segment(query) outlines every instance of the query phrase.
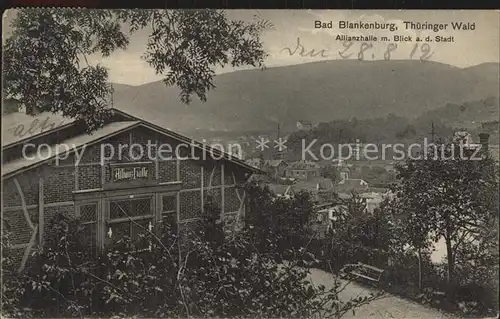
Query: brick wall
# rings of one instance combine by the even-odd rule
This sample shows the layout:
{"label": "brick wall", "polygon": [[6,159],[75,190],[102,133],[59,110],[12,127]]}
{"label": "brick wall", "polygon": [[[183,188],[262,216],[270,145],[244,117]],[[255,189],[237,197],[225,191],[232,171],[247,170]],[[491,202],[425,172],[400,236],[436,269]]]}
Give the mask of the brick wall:
{"label": "brick wall", "polygon": [[[100,144],[85,148],[80,164],[76,170],[74,166],[75,160],[74,154],[57,166],[52,163],[48,163],[15,176],[23,191],[27,206],[31,205],[33,223],[38,223],[38,206],[39,181],[41,177],[44,181],[44,204],[65,202],[70,205],[54,207],[45,207],[45,231],[55,215],[59,212],[75,217],[74,207],[70,204],[73,199],[72,194],[74,190],[92,189],[102,187],[102,176],[103,170],[100,164],[102,148]],[[180,202],[179,220],[193,219],[199,217],[202,210],[202,203],[207,201],[209,194],[221,209],[224,205],[224,214],[238,211],[240,204],[234,184],[246,180],[242,170],[233,164],[225,161],[205,160],[179,160],[179,168],[174,160],[160,161],[158,165],[160,182],[169,182],[176,181],[178,171],[183,185],[179,196]],[[143,128],[138,128],[122,133],[110,138],[102,143],[111,143],[117,151],[119,143],[128,146],[130,142],[141,144],[145,150],[149,141],[153,144],[157,141],[161,143],[169,143],[173,149],[178,145],[177,141]],[[16,243],[28,243],[31,232],[20,209],[6,214],[4,220],[9,220],[16,235]],[[3,207],[21,206],[21,200],[14,183],[14,177],[3,181]],[[104,173],[106,182],[110,180],[110,168],[105,164]],[[224,175],[224,202],[222,202],[222,190],[221,185],[222,175]],[[110,162],[118,160],[120,154],[116,151]],[[228,223],[235,219],[234,215],[227,214]],[[149,160],[147,151],[140,160]],[[111,155],[109,148],[103,148],[107,156]],[[225,164],[224,174],[222,174],[221,164]],[[200,192],[203,178],[204,193]],[[202,158],[202,153],[194,155]],[[151,174],[155,174],[155,164]],[[157,153],[152,149],[153,156]],[[242,196],[243,190],[238,190]]]}

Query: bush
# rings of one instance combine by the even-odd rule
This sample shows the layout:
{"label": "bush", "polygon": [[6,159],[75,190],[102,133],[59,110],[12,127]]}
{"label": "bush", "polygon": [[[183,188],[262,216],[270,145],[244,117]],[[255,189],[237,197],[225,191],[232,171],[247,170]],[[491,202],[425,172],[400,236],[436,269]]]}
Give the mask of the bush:
{"label": "bush", "polygon": [[1,249],[2,247],[1,266],[2,272],[1,305],[2,313],[7,314],[11,317],[22,317],[24,311],[24,316],[28,317],[30,314],[23,310],[20,302],[25,294],[25,285],[26,279],[23,274],[19,274],[17,271],[17,267],[19,266],[19,262],[10,249],[10,231],[6,222],[2,231]]}
{"label": "bush", "polygon": [[256,233],[249,227],[228,239],[217,242],[206,238],[206,228],[185,230],[185,242],[180,240],[176,232],[165,226],[159,238],[152,232],[146,231],[136,239],[122,238],[98,257],[92,258],[92,250],[81,242],[80,223],[61,216],[50,226],[54,231],[43,251],[36,252],[28,269],[14,280],[7,281],[4,293],[9,296],[2,305],[10,317],[25,317],[29,314],[36,317],[111,316],[129,317],[133,315],[149,317],[307,317],[323,314],[325,310],[338,317],[375,297],[368,297],[342,302],[338,299],[339,284],[328,290],[323,287],[314,287],[308,280],[309,270],[305,267],[297,267],[298,262],[315,258],[302,249],[298,251],[295,258],[281,264],[276,251],[260,251],[255,244]]}

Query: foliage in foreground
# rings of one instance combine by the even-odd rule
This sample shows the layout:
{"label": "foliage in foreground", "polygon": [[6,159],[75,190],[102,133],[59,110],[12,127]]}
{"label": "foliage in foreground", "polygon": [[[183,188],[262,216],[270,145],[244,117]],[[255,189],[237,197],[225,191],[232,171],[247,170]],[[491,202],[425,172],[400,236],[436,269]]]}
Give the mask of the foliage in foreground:
{"label": "foliage in foreground", "polygon": [[[397,271],[413,269],[413,275],[406,276],[406,284],[413,284],[419,287],[419,295],[422,299],[441,304],[446,302],[450,304],[448,308],[470,315],[478,315],[490,312],[494,313],[498,311],[498,202],[498,166],[488,154],[481,153],[477,154],[459,147],[461,140],[452,143],[446,142],[439,142],[436,147],[430,147],[421,160],[408,160],[397,168],[400,183],[394,187],[393,197],[384,205],[387,212],[394,216],[396,221],[391,249],[405,258],[395,259],[395,267]],[[434,244],[440,240],[444,239],[446,250],[446,265],[433,266],[428,259]],[[404,281],[404,276],[399,275],[399,280]]]}
{"label": "foliage in foreground", "polygon": [[148,317],[217,317],[309,317],[338,318],[377,297],[372,295],[344,301],[339,300],[339,292],[347,285],[335,281],[332,288],[316,287],[310,282],[308,267],[298,267],[297,262],[311,261],[315,258],[304,249],[294,254],[296,259],[282,262],[275,252],[259,251],[254,244],[255,233],[249,228],[220,242],[206,240],[206,230],[214,231],[213,225],[196,229],[187,229],[182,241],[165,226],[162,239],[147,231],[136,240],[125,238],[119,240],[100,257],[92,258],[92,253],[81,240],[81,227],[78,222],[61,217],[52,227],[54,231],[53,239],[43,251],[36,253],[27,271],[21,274],[8,273],[12,280],[6,283],[3,296],[9,296],[1,307],[12,317],[66,316],[129,316],[135,314]]}
{"label": "foliage in foreground", "polygon": [[[62,112],[65,116],[84,120],[91,132],[109,115],[107,100],[113,88],[108,84],[108,70],[100,64],[92,65],[87,58],[98,53],[107,58],[118,49],[125,50],[129,43],[129,35],[140,30],[150,30],[143,58],[159,75],[163,75],[165,85],[177,85],[181,91],[181,101],[188,103],[194,94],[205,102],[207,92],[214,88],[215,67],[224,66],[262,66],[266,56],[260,37],[262,30],[273,26],[268,22],[260,19],[250,22],[229,19],[223,10],[92,10],[73,8],[22,8],[13,12],[15,16],[11,24],[12,34],[6,38],[4,49],[4,87],[6,96],[16,98],[28,108],[37,107],[43,111]],[[129,30],[122,30],[128,26]]]}

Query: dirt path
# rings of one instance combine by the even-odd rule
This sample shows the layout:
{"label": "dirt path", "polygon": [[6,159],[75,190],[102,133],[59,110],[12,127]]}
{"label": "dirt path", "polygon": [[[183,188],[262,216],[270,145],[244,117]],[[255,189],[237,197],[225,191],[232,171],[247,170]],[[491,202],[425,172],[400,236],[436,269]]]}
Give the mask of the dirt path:
{"label": "dirt path", "polygon": [[[405,319],[416,318],[423,319],[427,318],[431,319],[442,318],[456,318],[450,315],[445,314],[435,309],[429,308],[419,304],[393,295],[388,294],[383,297],[357,309],[355,316],[351,312],[342,318],[390,318]],[[354,283],[349,283],[343,292],[341,292],[340,297],[344,302],[352,298],[368,295],[372,290]],[[321,270],[315,269],[311,271],[311,280],[316,285],[324,285],[327,289],[332,287],[334,280],[331,274]]]}

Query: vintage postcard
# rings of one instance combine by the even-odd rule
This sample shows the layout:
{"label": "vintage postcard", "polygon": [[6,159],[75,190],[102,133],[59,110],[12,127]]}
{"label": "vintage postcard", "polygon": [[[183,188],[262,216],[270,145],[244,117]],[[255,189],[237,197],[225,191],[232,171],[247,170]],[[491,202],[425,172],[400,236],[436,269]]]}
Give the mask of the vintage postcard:
{"label": "vintage postcard", "polygon": [[2,317],[205,318],[489,318],[498,317],[499,123],[500,11],[308,10],[94,10],[75,8],[17,8],[3,14],[2,71]]}

